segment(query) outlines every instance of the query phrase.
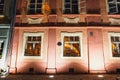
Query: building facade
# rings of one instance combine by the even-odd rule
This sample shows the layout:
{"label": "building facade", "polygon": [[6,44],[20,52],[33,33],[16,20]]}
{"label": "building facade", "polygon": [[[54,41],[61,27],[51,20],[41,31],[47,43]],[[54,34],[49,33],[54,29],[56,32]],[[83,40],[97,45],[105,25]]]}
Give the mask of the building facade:
{"label": "building facade", "polygon": [[[91,73],[120,73],[120,18],[120,0],[17,0],[15,22],[14,29],[13,27],[13,32],[12,51],[7,55],[9,59],[7,59],[9,63],[7,63],[7,66],[9,66],[9,72],[12,73],[17,74],[21,73],[21,74],[25,73],[48,74],[67,74],[72,73],[77,74],[82,73],[80,74]],[[2,48],[3,42],[3,40],[0,41]],[[5,34],[1,33],[3,30],[1,29],[0,33],[3,35]],[[2,57],[0,58],[3,58],[3,54],[0,54]]]}

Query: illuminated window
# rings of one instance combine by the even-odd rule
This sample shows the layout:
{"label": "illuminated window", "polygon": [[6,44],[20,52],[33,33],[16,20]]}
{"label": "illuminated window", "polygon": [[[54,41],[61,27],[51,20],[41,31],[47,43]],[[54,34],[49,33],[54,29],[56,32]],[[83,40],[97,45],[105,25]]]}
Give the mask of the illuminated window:
{"label": "illuminated window", "polygon": [[62,35],[63,46],[62,53],[63,51],[63,56],[66,57],[80,57],[81,55],[81,42],[82,38],[81,40],[82,36],[81,38],[82,34],[80,32],[74,33],[69,33],[65,32],[67,33],[64,32],[60,35]]}
{"label": "illuminated window", "polygon": [[42,2],[42,0],[30,0],[30,3],[28,9],[28,14],[41,14]]}
{"label": "illuminated window", "polygon": [[120,0],[108,0],[108,10],[110,14],[120,14]]}
{"label": "illuminated window", "polygon": [[6,0],[0,0],[0,14],[3,14],[4,8],[4,1]]}
{"label": "illuminated window", "polygon": [[3,50],[4,44],[4,42],[2,41],[0,41],[0,60],[2,57]]}
{"label": "illuminated window", "polygon": [[120,33],[112,33],[114,34],[110,33],[109,32],[110,38],[109,36],[110,40],[111,48],[112,56],[115,57],[120,57]]}
{"label": "illuminated window", "polygon": [[41,33],[25,33],[24,36],[26,43],[25,41],[25,45],[24,56],[41,56],[42,42],[43,38],[43,34]]}
{"label": "illuminated window", "polygon": [[82,1],[78,0],[63,0],[63,13],[66,14],[77,14],[81,12],[79,11],[84,12],[85,12],[86,4],[85,6],[86,2],[85,0],[80,0]]}

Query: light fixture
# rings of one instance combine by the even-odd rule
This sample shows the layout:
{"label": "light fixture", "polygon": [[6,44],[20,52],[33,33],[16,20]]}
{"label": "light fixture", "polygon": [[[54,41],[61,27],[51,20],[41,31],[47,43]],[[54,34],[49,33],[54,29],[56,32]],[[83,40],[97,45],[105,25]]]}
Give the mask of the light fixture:
{"label": "light fixture", "polygon": [[105,77],[102,75],[98,75],[99,78]]}
{"label": "light fixture", "polygon": [[49,78],[54,78],[54,75],[49,75]]}

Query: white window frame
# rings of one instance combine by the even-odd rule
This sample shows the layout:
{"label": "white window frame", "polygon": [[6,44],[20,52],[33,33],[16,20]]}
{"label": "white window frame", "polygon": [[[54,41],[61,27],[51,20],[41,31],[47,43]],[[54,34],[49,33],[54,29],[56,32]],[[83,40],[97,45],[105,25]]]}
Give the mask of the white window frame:
{"label": "white window frame", "polygon": [[[61,49],[61,57],[64,59],[77,59],[75,58],[81,59],[83,54],[83,50],[82,47],[83,49],[82,42],[82,32],[61,32],[61,40],[62,44]],[[63,54],[64,50],[64,36],[79,36],[80,43],[79,41],[80,45],[80,56],[73,57],[69,57],[63,56],[64,52]]]}
{"label": "white window frame", "polygon": [[[80,0],[78,0],[78,15],[80,12]],[[62,10],[64,14],[65,8],[64,4],[65,6],[65,2],[66,1],[62,0],[63,3],[62,8],[63,6],[63,10]],[[72,10],[72,8],[69,9]],[[70,0],[70,1],[71,1],[72,0]],[[70,3],[71,5],[71,2]],[[70,5],[70,7],[71,7],[71,6]]]}
{"label": "white window frame", "polygon": [[111,40],[111,36],[115,36],[120,37],[120,33],[110,32],[108,34],[109,42],[109,46],[110,56],[111,58],[120,59],[120,57],[114,57],[112,56],[112,52],[111,45],[112,47]]}
{"label": "white window frame", "polygon": [[[107,12],[111,14],[115,14],[119,12],[118,11],[117,4],[120,4],[120,2],[116,2],[118,1],[116,0],[109,2],[107,1],[109,0],[106,0],[107,6]],[[110,13],[109,8],[109,3],[115,3],[116,6],[115,6],[111,8],[116,8],[116,12],[114,12]]]}
{"label": "white window frame", "polygon": [[[37,0],[35,0],[35,4],[34,2],[35,8],[34,7],[35,12],[34,14],[36,14],[37,8],[37,4],[41,4],[41,8],[40,8],[42,11],[42,3],[37,3]],[[28,11],[32,9],[30,7],[31,3],[30,2],[28,6]],[[42,1],[43,3],[43,0]],[[41,13],[42,15],[42,12]]]}
{"label": "white window frame", "polygon": [[[22,53],[23,58],[30,58],[34,59],[39,58],[41,59],[43,56],[43,45],[44,33],[42,32],[36,32],[38,33],[32,32],[26,32],[25,34],[24,32],[23,43],[23,51],[22,52],[23,54]],[[25,51],[25,47],[27,40],[28,35],[29,36],[41,36],[41,53],[40,51],[41,55],[39,56],[27,56],[23,55],[26,54],[24,53]]]}

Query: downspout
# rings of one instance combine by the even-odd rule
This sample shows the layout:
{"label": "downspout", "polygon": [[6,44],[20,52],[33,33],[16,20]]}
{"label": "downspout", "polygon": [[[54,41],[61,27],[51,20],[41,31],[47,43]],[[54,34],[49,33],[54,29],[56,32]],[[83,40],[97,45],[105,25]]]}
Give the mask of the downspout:
{"label": "downspout", "polygon": [[[9,58],[8,68],[8,72],[9,74],[11,64],[12,52],[13,41],[14,33],[14,26],[15,22],[16,10],[16,0],[11,1],[13,2],[13,4],[12,9],[13,9],[11,13],[10,14],[10,28],[9,32],[10,30],[9,37],[9,43],[8,45],[9,55],[10,53]],[[8,59],[8,56],[7,57]]]}

